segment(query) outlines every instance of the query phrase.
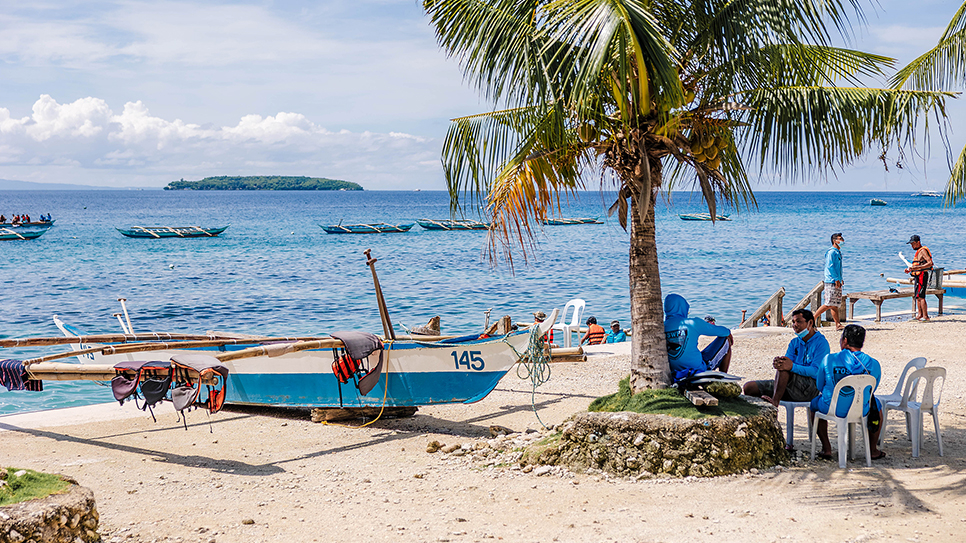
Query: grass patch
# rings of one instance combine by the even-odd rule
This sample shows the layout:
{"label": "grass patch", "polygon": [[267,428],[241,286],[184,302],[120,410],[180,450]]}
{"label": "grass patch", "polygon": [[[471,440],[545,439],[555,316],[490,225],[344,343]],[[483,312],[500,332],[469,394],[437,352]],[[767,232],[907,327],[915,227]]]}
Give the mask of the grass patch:
{"label": "grass patch", "polygon": [[675,389],[649,389],[632,396],[628,376],[620,381],[618,393],[598,398],[589,405],[588,412],[614,412],[627,411],[645,414],[662,414],[689,419],[698,419],[725,416],[750,416],[758,414],[759,408],[741,399],[727,399],[719,398],[719,405],[714,407],[697,407]]}
{"label": "grass patch", "polygon": [[[8,505],[34,499],[46,497],[50,495],[66,491],[71,483],[64,480],[58,475],[48,474],[34,471],[7,467],[9,468],[0,468],[0,478],[7,484],[0,486],[0,506]],[[15,474],[22,471],[24,472],[19,478]]]}

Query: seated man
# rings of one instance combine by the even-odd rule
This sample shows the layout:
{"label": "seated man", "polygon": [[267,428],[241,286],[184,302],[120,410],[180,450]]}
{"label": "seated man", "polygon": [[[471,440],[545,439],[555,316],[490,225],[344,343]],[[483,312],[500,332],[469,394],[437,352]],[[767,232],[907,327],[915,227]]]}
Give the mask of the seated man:
{"label": "seated man", "polygon": [[[665,299],[665,321],[664,325],[670,368],[676,381],[687,376],[686,374],[718,369],[724,372],[728,371],[732,355],[731,346],[734,340],[729,329],[698,319],[688,317],[689,303],[678,294],[669,294]],[[697,349],[698,338],[703,335],[717,338],[703,350]]]}
{"label": "seated man", "polygon": [[[558,347],[554,342],[554,332],[552,328],[544,335],[544,342],[549,345],[554,348]],[[539,324],[544,322],[547,318],[547,315],[542,311],[538,311],[533,313],[535,324]]]}
{"label": "seated man", "polygon": [[799,309],[792,312],[791,322],[792,328],[796,335],[789,343],[785,356],[774,357],[773,364],[776,374],[774,380],[748,381],[744,387],[744,394],[763,398],[778,407],[780,401],[807,402],[819,394],[815,379],[820,363],[830,352],[828,341],[822,334],[816,331],[813,313],[806,309]]}
{"label": "seated man", "polygon": [[586,320],[588,331],[581,339],[579,344],[582,345],[586,342],[589,345],[596,345],[604,343],[605,336],[605,332],[603,328],[597,324],[597,320],[593,315]]}
{"label": "seated man", "polygon": [[[856,325],[846,325],[843,330],[840,340],[841,352],[827,355],[821,363],[816,376],[816,386],[821,393],[811,401],[811,410],[828,414],[834,389],[839,380],[850,375],[868,374],[874,376],[877,387],[881,379],[881,370],[879,362],[861,351],[866,333],[863,327]],[[885,453],[877,449],[878,438],[881,427],[881,408],[872,391],[865,391],[863,413],[868,416],[868,427],[871,459],[880,459],[886,457]],[[832,459],[831,446],[828,435],[828,422],[823,419],[818,421],[817,433],[822,445],[822,451],[818,456],[824,459]],[[843,417],[847,414],[855,393],[854,389],[848,387],[842,389],[837,405],[836,416]]]}
{"label": "seated man", "polygon": [[611,328],[607,332],[605,343],[620,343],[626,341],[626,333],[621,329],[620,324],[618,320],[611,321]]}

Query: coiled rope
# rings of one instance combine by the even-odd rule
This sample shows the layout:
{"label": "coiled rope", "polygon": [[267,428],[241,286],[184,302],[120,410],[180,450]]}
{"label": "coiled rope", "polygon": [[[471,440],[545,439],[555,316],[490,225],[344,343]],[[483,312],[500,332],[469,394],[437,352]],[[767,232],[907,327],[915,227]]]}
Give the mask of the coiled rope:
{"label": "coiled rope", "polygon": [[532,385],[531,396],[531,405],[538,422],[546,429],[550,429],[540,418],[535,405],[535,392],[537,388],[548,381],[551,375],[550,358],[544,338],[545,334],[540,333],[539,326],[535,325],[531,330],[528,346],[522,354],[518,351],[504,338],[504,342],[511,347],[518,358],[517,375],[520,379],[530,380]]}

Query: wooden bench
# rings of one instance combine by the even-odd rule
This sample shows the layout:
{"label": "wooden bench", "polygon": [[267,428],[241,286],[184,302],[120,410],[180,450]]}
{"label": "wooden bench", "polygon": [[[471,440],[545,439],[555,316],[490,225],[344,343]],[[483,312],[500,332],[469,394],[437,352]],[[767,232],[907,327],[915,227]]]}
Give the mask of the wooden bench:
{"label": "wooden bench", "polygon": [[[898,292],[893,292],[886,290],[849,293],[846,295],[850,303],[849,312],[849,320],[853,320],[854,314],[854,306],[857,301],[861,299],[869,299],[876,307],[876,315],[875,322],[881,322],[881,308],[883,301],[891,299],[902,298],[912,298],[914,293],[912,288],[906,289],[898,289]],[[941,288],[936,289],[927,289],[925,294],[938,296],[938,314],[943,315],[943,297],[946,291]],[[914,299],[913,302],[913,314],[916,310]]]}

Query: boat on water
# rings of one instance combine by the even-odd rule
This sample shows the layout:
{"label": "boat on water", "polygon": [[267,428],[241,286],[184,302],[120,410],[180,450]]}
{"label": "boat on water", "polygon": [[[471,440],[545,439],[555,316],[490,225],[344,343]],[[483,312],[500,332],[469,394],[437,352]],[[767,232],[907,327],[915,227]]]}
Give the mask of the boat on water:
{"label": "boat on water", "polygon": [[940,191],[924,190],[919,192],[913,193],[909,196],[916,197],[922,197],[941,198],[944,196]]}
{"label": "boat on water", "polygon": [[884,206],[888,205],[886,201],[876,198],[874,198],[870,200],[870,205],[873,206]]}
{"label": "boat on water", "polygon": [[417,223],[424,229],[437,231],[442,230],[485,230],[489,228],[488,224],[479,221],[467,219],[417,219]]}
{"label": "boat on water", "polygon": [[0,240],[26,240],[35,239],[46,233],[49,227],[38,229],[28,229],[26,230],[19,228],[0,227]]}
{"label": "boat on water", "polygon": [[399,233],[408,232],[416,223],[400,224],[376,223],[371,224],[327,225],[319,225],[327,234],[366,234],[389,233]]}
{"label": "boat on water", "polygon": [[24,227],[28,228],[43,227],[48,227],[53,226],[56,220],[51,220],[47,221],[36,221],[16,223],[17,224],[4,222],[5,223],[0,223],[0,227],[9,228],[20,228]]}
{"label": "boat on water", "polygon": [[[320,337],[271,337],[209,332],[205,334],[134,333],[123,299],[121,303],[127,323],[117,314],[123,333],[89,336],[54,315],[54,322],[65,336],[56,338],[0,339],[0,348],[69,345],[69,351],[21,361],[25,379],[111,381],[117,399],[116,378],[129,394],[144,383],[141,368],[148,367],[147,377],[160,378],[162,398],[173,402],[177,410],[179,398],[170,378],[220,387],[221,402],[245,405],[344,409],[409,407],[439,404],[476,402],[487,396],[510,369],[523,359],[530,360],[530,353],[539,358],[544,352],[543,337],[556,320],[558,309],[546,321],[513,331],[506,317],[505,333],[479,332],[459,337],[424,336],[396,337],[374,269],[375,259],[370,257],[368,263],[372,271],[383,329],[383,337],[361,332],[336,332]],[[215,368],[219,375],[191,372],[191,366]],[[75,357],[80,363],[55,362]],[[146,386],[140,390],[148,397]]]}
{"label": "boat on water", "polygon": [[[712,217],[710,213],[694,213],[692,214],[679,214],[679,219],[687,221],[711,221]],[[729,215],[716,214],[714,218],[715,221],[729,221]]]}
{"label": "boat on water", "polygon": [[594,224],[603,224],[603,221],[599,221],[599,217],[591,217],[587,218],[566,218],[546,219],[542,221],[544,225],[552,226],[565,225]]}
{"label": "boat on water", "polygon": [[122,235],[133,238],[149,238],[153,239],[166,238],[179,238],[215,237],[224,232],[231,225],[227,225],[223,227],[205,228],[198,226],[133,226],[127,229],[116,228]]}

